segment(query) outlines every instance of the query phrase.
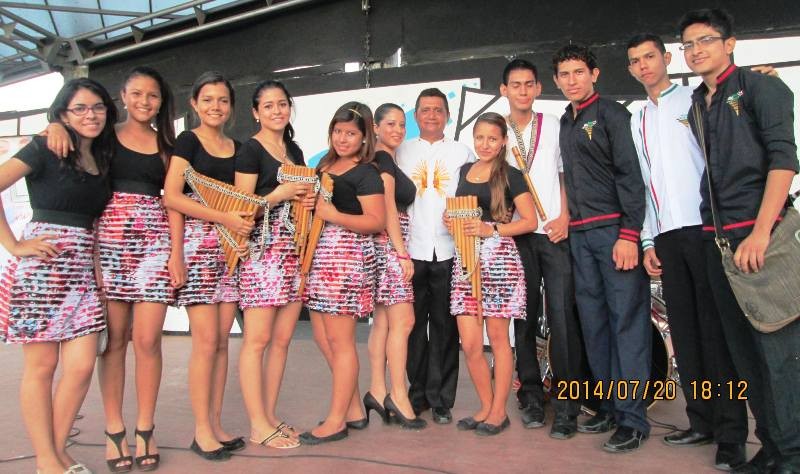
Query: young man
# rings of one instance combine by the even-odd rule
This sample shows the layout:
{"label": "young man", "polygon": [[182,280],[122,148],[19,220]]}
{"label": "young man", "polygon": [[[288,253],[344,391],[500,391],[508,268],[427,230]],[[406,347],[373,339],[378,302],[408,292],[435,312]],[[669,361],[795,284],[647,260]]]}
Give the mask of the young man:
{"label": "young man", "polygon": [[[639,263],[638,243],[645,211],[644,187],[630,130],[630,112],[617,102],[600,97],[593,88],[600,73],[594,55],[585,47],[569,45],[559,50],[553,58],[554,80],[570,103],[561,119],[560,142],[570,219],[570,240],[577,303],[589,364],[600,390],[612,396],[603,402],[596,415],[578,427],[578,432],[601,433],[619,427],[602,448],[611,452],[629,452],[640,448],[650,430],[643,393],[649,377],[651,354],[651,331],[649,317],[649,279]],[[616,386],[621,381],[628,382],[631,393],[620,396]]]}
{"label": "young man", "polygon": [[669,79],[667,69],[671,56],[658,36],[643,33],[632,38],[627,47],[630,74],[644,86],[648,99],[640,111],[631,117],[631,127],[646,189],[646,214],[641,236],[645,268],[650,276],[660,276],[663,284],[663,294],[669,313],[669,323],[690,425],[689,429],[665,436],[663,441],[670,446],[698,446],[714,442],[718,444],[715,467],[726,471],[746,462],[745,444],[748,434],[746,405],[744,401],[728,397],[709,399],[698,397],[693,389],[707,381],[715,384],[738,379],[724,339],[720,317],[713,300],[707,297],[712,292],[707,277],[703,250],[699,190],[705,165],[702,153],[688,125],[687,114],[691,105],[692,87],[673,84]]}
{"label": "young man", "polygon": [[414,182],[417,188],[416,199],[409,209],[410,225],[408,251],[414,263],[413,277],[415,324],[409,337],[407,371],[410,383],[409,398],[417,414],[431,407],[433,421],[440,424],[450,423],[456,392],[459,358],[458,332],[455,318],[449,312],[451,278],[454,253],[454,243],[442,220],[446,196],[454,196],[458,181],[458,170],[465,162],[474,161],[474,156],[466,146],[445,137],[443,133],[450,115],[446,96],[439,89],[426,89],[421,92],[416,102],[415,119],[421,132],[419,138],[406,141],[397,150],[397,164]]}
{"label": "young man", "polygon": [[[560,381],[578,380],[580,376],[581,345],[579,324],[574,309],[574,294],[568,238],[569,216],[563,180],[563,169],[559,144],[559,123],[557,118],[549,114],[535,113],[532,109],[535,100],[541,93],[541,85],[536,67],[526,60],[516,59],[505,65],[500,92],[508,101],[510,109],[507,159],[512,166],[519,167],[511,148],[517,146],[523,158],[548,220],[540,220],[538,229],[533,233],[515,238],[524,268],[528,288],[526,305],[528,320],[515,320],[514,327],[517,368],[521,385],[517,395],[522,411],[522,422],[527,429],[544,426],[544,392],[537,353],[536,338],[538,323],[535,318],[542,299],[540,287],[543,280],[546,293],[546,314],[551,340],[550,362],[553,370],[553,387]],[[568,439],[576,434],[579,406],[576,401],[554,399],[555,417],[550,436],[557,439]]]}
{"label": "young man", "polygon": [[[797,152],[793,134],[793,94],[780,80],[736,67],[730,60],[737,40],[732,35],[732,19],[721,10],[698,10],[687,14],[681,21],[679,28],[685,60],[692,71],[702,77],[703,82],[693,93],[692,106],[701,110],[709,161],[708,171],[719,210],[719,218],[734,253],[734,263],[744,272],[758,272],[764,265],[764,254],[770,243],[771,232],[788,204],[787,196],[793,177],[798,171]],[[763,446],[752,460],[734,472],[800,472],[800,398],[797,394],[800,382],[800,322],[796,321],[775,332],[767,334],[756,331],[747,321],[732,292],[722,265],[720,251],[715,244],[707,178],[701,180],[702,207],[701,213],[705,234],[704,250],[712,294],[721,315],[724,334],[739,378],[747,384],[747,395],[756,423],[756,433]],[[690,111],[689,118],[693,133],[699,133]]]}

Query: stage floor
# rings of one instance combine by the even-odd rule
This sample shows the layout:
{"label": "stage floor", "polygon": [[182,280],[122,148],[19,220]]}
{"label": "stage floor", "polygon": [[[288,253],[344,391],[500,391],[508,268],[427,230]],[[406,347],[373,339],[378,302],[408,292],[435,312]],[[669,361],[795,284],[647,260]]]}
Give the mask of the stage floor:
{"label": "stage floor", "polygon": [[[658,424],[673,425],[682,429],[688,426],[680,389],[676,401],[657,403],[648,413],[653,425],[651,436],[642,449],[631,454],[609,454],[600,449],[609,435],[579,435],[567,441],[552,440],[548,435],[553,414],[548,406],[546,428],[525,430],[520,423],[515,396],[509,400],[510,429],[498,436],[486,438],[456,430],[455,424],[437,425],[430,422],[430,411],[423,415],[429,422],[429,427],[419,433],[374,422],[364,431],[351,431],[348,439],[328,445],[306,446],[289,450],[270,449],[250,444],[226,463],[209,463],[187,450],[192,440],[193,424],[187,389],[187,365],[191,342],[188,336],[164,336],[164,371],[156,418],[156,434],[162,457],[160,473],[260,472],[339,473],[468,473],[491,472],[514,473],[588,473],[605,472],[688,473],[717,472],[713,467],[715,445],[692,448],[666,447],[661,438],[672,430]],[[325,416],[329,399],[330,373],[311,337],[310,324],[305,320],[299,324],[291,347],[279,405],[279,415],[300,429],[309,429]],[[0,429],[3,434],[0,446],[0,473],[34,473],[35,469],[31,448],[19,413],[18,390],[22,366],[22,350],[16,346],[0,345],[4,382],[0,388]],[[83,417],[74,424],[80,431],[70,452],[97,472],[108,472],[104,461],[103,414],[99,390],[95,379],[81,411]],[[237,361],[241,339],[232,337],[229,376],[222,422],[230,434],[249,435],[249,427],[239,388]],[[454,420],[470,414],[479,406],[462,355]],[[130,347],[124,414],[128,423],[128,439],[132,443],[136,404],[133,387],[133,355]],[[366,343],[369,325],[358,324],[358,348],[361,362],[360,385],[362,395],[368,389],[369,373]],[[747,457],[754,455],[759,446],[751,433]]]}

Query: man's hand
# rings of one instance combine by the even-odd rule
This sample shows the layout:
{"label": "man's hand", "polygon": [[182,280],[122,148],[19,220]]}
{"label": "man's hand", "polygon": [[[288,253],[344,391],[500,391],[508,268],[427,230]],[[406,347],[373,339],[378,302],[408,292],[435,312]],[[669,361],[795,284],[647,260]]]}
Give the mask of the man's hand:
{"label": "man's hand", "polygon": [[661,263],[657,256],[656,252],[655,247],[650,247],[644,251],[643,260],[643,265],[649,276],[654,277],[662,275]]}
{"label": "man's hand", "polygon": [[753,232],[747,237],[741,243],[734,254],[733,259],[736,266],[744,273],[758,272],[764,266],[765,254],[770,241],[770,234],[763,235]]}
{"label": "man's hand", "polygon": [[637,243],[622,239],[618,239],[615,244],[612,251],[612,258],[616,266],[616,270],[620,270],[625,271],[633,269],[638,265],[638,247]]}
{"label": "man's hand", "polygon": [[547,223],[543,228],[549,239],[552,243],[557,243],[568,238],[569,228],[569,215],[565,213]]}
{"label": "man's hand", "polygon": [[771,76],[778,77],[778,72],[773,66],[769,65],[759,65],[761,66],[755,66],[751,67],[752,71]]}

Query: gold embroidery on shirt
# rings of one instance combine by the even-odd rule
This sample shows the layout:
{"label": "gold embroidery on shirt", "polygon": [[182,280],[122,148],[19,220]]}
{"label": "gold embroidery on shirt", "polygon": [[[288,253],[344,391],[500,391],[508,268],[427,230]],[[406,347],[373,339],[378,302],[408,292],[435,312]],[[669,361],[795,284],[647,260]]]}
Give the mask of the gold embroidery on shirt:
{"label": "gold embroidery on shirt", "polygon": [[684,114],[680,116],[676,119],[676,120],[683,125],[688,128],[689,126],[688,114]]}
{"label": "gold embroidery on shirt", "polygon": [[417,195],[421,197],[427,187],[427,179],[428,173],[427,162],[423,161],[420,161],[415,168],[412,174],[411,178],[417,188]]}
{"label": "gold embroidery on shirt", "polygon": [[433,181],[433,186],[440,196],[443,197],[446,195],[445,190],[446,187],[451,178],[444,164],[441,160],[436,160],[436,166],[434,170]]}

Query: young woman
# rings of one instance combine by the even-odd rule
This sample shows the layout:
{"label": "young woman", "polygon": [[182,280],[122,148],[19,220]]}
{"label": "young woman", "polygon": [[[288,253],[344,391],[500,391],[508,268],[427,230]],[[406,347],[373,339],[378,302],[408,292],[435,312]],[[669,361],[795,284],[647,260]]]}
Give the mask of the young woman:
{"label": "young woman", "polygon": [[[155,470],[161,460],[152,437],[156,401],[161,378],[161,333],[168,305],[174,301],[174,288],[180,285],[179,275],[170,275],[167,268],[170,251],[169,226],[160,196],[166,174],[166,165],[174,145],[172,92],[158,72],[148,67],[136,67],[126,75],[120,95],[127,112],[127,119],[116,127],[115,153],[110,166],[112,198],[98,222],[98,249],[107,303],[108,345],[100,360],[98,371],[106,418],[106,459],[110,472],[128,472],[134,461],[129,452],[122,412],[127,347],[132,335],[136,360],[136,383],[139,408],[135,431],[137,447],[135,463],[141,470]],[[67,152],[71,144],[66,130],[57,121],[48,127],[48,147],[55,153]]]}
{"label": "young woman", "polygon": [[[291,202],[301,203],[304,197],[307,207],[313,207],[315,198],[312,184],[293,182],[280,183],[278,178],[280,167],[284,164],[304,165],[303,153],[293,140],[294,132],[291,124],[292,98],[283,84],[276,81],[264,81],[256,86],[252,101],[253,116],[261,129],[242,146],[237,155],[235,185],[242,190],[266,197],[271,207],[269,214],[258,219],[251,240],[251,258],[241,263],[240,278],[241,307],[244,313],[244,332],[239,365],[242,393],[251,423],[250,441],[273,448],[291,448],[299,446],[295,430],[276,415],[276,405],[286,362],[288,349],[302,305],[299,295],[299,259],[295,249],[294,234],[284,223],[284,213]],[[266,236],[262,235],[263,219],[267,219],[268,231]],[[266,366],[263,361],[265,350],[267,354]]]}
{"label": "young woman", "polygon": [[[406,359],[409,335],[414,324],[412,277],[413,265],[405,246],[408,239],[409,218],[405,211],[414,200],[416,188],[412,180],[399,169],[394,159],[395,150],[402,142],[405,136],[405,116],[401,107],[388,103],[377,107],[375,114],[375,131],[377,140],[375,159],[385,188],[386,231],[375,236],[377,259],[377,278],[376,303],[368,345],[371,369],[371,385],[363,400],[368,416],[370,409],[378,412],[386,423],[393,416],[404,428],[423,429],[427,422],[415,416],[408,397],[406,385]],[[386,389],[386,371],[387,359],[390,373],[391,391]]]}
{"label": "young woman", "polygon": [[220,298],[225,291],[220,290],[226,270],[218,237],[213,224],[218,223],[242,235],[248,236],[254,225],[244,219],[247,213],[217,211],[200,203],[184,179],[184,171],[191,165],[198,173],[232,184],[234,180],[234,157],[238,144],[224,134],[224,127],[231,115],[235,98],[233,88],[219,72],[205,72],[193,83],[190,103],[200,122],[197,128],[182,133],[177,137],[164,188],[164,199],[167,210],[180,214],[180,219],[170,220],[172,249],[169,265],[172,272],[186,275],[186,282],[177,293],[177,305],[187,307],[192,337],[192,350],[189,369],[189,385],[192,407],[195,418],[195,438],[190,449],[205,459],[217,461],[230,459],[230,451],[244,448],[244,441],[241,437],[233,438],[223,431],[219,422],[227,368],[227,342],[234,315],[235,305],[220,303]]}
{"label": "young woman", "polygon": [[316,444],[343,439],[348,436],[348,428],[364,429],[368,422],[362,411],[357,382],[359,364],[355,342],[356,319],[368,316],[373,309],[373,294],[375,286],[375,251],[372,235],[385,229],[385,208],[382,182],[377,169],[373,164],[375,143],[372,113],[366,105],[356,102],[348,102],[338,109],[330,123],[328,134],[330,149],[320,162],[318,169],[331,175],[334,185],[331,202],[326,201],[322,195],[317,201],[315,214],[326,222],[315,252],[303,298],[310,313],[314,337],[333,374],[333,386],[330,410],[324,422],[312,430],[301,434],[300,441],[305,444]]}
{"label": "young woman", "polygon": [[[23,418],[36,454],[37,471],[48,474],[89,472],[85,465],[76,462],[66,451],[67,438],[90,384],[96,356],[99,332],[106,327],[94,263],[94,221],[103,211],[110,196],[108,181],[108,165],[114,150],[114,127],[116,112],[112,99],[102,86],[93,80],[83,78],[68,81],[57,95],[48,112],[49,122],[59,121],[69,130],[75,149],[63,161],[48,150],[45,137],[37,137],[0,167],[0,192],[25,177],[34,214],[19,241],[13,235],[4,214],[0,213],[0,243],[17,259],[12,262],[0,286],[0,341],[24,344],[24,369],[20,392],[20,401]],[[62,375],[53,393],[53,377],[60,360]]]}
{"label": "young woman", "polygon": [[[536,230],[537,220],[532,196],[520,171],[509,166],[506,160],[506,121],[501,115],[491,112],[480,115],[473,128],[474,148],[479,161],[466,164],[461,168],[456,196],[477,195],[482,217],[466,223],[464,234],[481,237],[480,268],[482,299],[478,302],[471,294],[471,285],[458,259],[454,266],[451,294],[451,314],[457,317],[458,329],[469,372],[482,406],[475,414],[459,421],[456,426],[461,430],[474,430],[481,435],[496,435],[509,426],[506,406],[511,386],[513,363],[509,337],[509,324],[512,318],[525,318],[525,280],[518,251],[512,237]],[[483,326],[476,317],[480,303],[495,363],[493,390],[490,370],[483,353]],[[516,209],[519,218],[505,224],[507,214]]]}

